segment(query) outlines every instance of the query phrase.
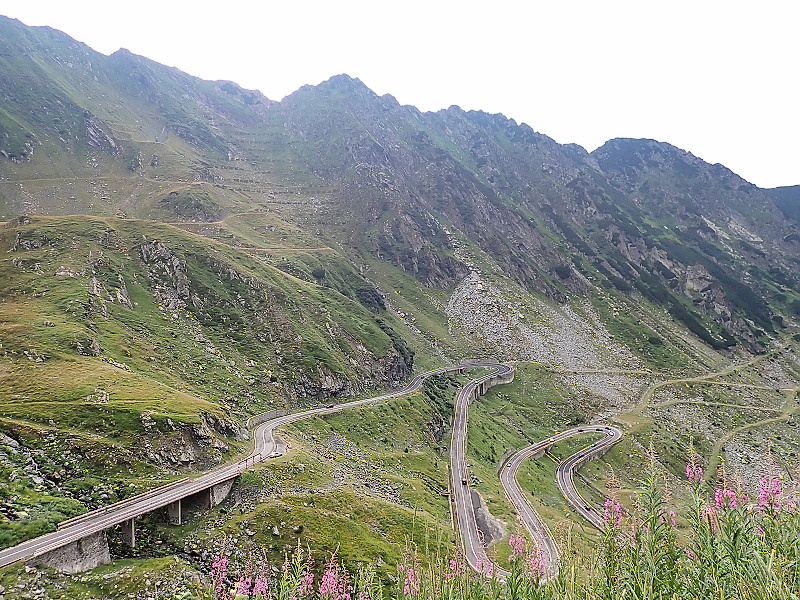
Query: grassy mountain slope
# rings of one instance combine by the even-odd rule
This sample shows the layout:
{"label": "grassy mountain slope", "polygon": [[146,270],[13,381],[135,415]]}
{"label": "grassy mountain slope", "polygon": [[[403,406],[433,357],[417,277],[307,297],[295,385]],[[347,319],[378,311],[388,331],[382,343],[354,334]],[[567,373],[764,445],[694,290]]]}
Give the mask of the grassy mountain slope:
{"label": "grassy mountain slope", "polygon": [[[59,449],[53,460],[74,466],[74,452],[83,453],[82,474],[111,469],[123,478],[156,465],[164,473],[216,464],[241,445],[246,416],[272,408],[292,408],[330,396],[356,394],[369,385],[386,385],[400,380],[410,372],[413,355],[385,318],[329,287],[303,280],[244,253],[164,225],[127,220],[78,217],[34,218],[9,222],[0,232],[5,257],[0,265],[3,283],[0,346],[0,427],[5,435],[24,443],[29,451]],[[36,467],[19,471],[23,481],[65,492],[60,483],[65,474],[40,473]]]}
{"label": "grassy mountain slope", "polygon": [[765,190],[774,200],[779,209],[790,219],[796,221],[800,221],[800,186],[787,186]]}

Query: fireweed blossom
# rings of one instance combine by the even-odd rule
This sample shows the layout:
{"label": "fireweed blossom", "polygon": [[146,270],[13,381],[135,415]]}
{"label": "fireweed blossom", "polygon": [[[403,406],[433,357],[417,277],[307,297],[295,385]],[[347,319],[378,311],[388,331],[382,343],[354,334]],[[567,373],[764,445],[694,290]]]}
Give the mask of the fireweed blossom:
{"label": "fireweed blossom", "polygon": [[485,561],[483,558],[478,561],[477,569],[479,573],[485,577],[489,578],[493,577],[494,573],[494,564],[490,561]]}
{"label": "fireweed blossom", "polygon": [[488,578],[492,578],[494,575],[494,565],[492,562],[488,562],[484,565],[483,574]]}
{"label": "fireweed blossom", "polygon": [[541,549],[537,548],[531,551],[528,556],[528,567],[531,579],[531,580],[535,582],[545,575],[546,570],[544,557]]}
{"label": "fireweed blossom", "polygon": [[448,565],[448,569],[445,574],[445,578],[449,580],[457,578],[464,572],[464,567],[463,563],[455,558],[450,558]]}
{"label": "fireweed blossom", "polygon": [[237,583],[236,588],[236,595],[242,595],[249,596],[251,591],[252,583],[252,578],[248,576],[241,576]]}
{"label": "fireweed blossom", "polygon": [[306,565],[302,571],[299,583],[298,582],[297,592],[300,598],[311,596],[313,592],[314,579],[314,575],[309,565]]}
{"label": "fireweed blossom", "polygon": [[314,574],[308,569],[302,572],[304,573],[300,580],[300,584],[297,589],[298,592],[304,596],[310,596],[314,589]]}
{"label": "fireweed blossom", "polygon": [[604,503],[603,518],[603,522],[615,529],[620,529],[622,521],[622,510],[621,505],[616,501],[608,497]]}
{"label": "fireweed blossom", "polygon": [[687,463],[686,468],[686,473],[688,480],[692,483],[698,484],[702,482],[703,477],[704,473],[702,467],[696,466],[690,463]]}
{"label": "fireweed blossom", "polygon": [[413,596],[418,594],[420,590],[420,579],[417,570],[412,566],[401,564],[398,568],[398,572],[404,576],[403,585],[403,593],[407,596]]}
{"label": "fireweed blossom", "polygon": [[252,597],[257,598],[261,597],[266,598],[269,591],[269,587],[268,580],[260,576],[256,576],[253,585],[252,593]]}
{"label": "fireweed blossom", "polygon": [[218,555],[212,563],[211,578],[214,584],[214,589],[218,597],[221,597],[223,592],[224,583],[227,576],[228,556]]}
{"label": "fireweed blossom", "polygon": [[667,511],[663,508],[659,510],[659,521],[662,523],[669,523],[669,525],[673,527],[677,526],[676,513],[672,510]]}
{"label": "fireweed blossom", "polygon": [[766,512],[773,514],[781,508],[781,504],[780,497],[782,493],[782,485],[779,479],[772,477],[761,477],[759,484],[759,498],[757,508],[758,512]]}
{"label": "fireweed blossom", "polygon": [[739,505],[744,503],[747,498],[743,495],[739,495],[733,490],[726,487],[721,488],[716,488],[714,495],[714,504],[716,509],[720,510],[728,508],[732,509],[736,509]]}
{"label": "fireweed blossom", "polygon": [[349,585],[346,575],[340,571],[338,565],[332,557],[326,566],[325,571],[322,576],[318,591],[320,598],[326,600],[351,600],[352,586]]}
{"label": "fireweed blossom", "polygon": [[512,533],[509,538],[509,544],[511,548],[512,552],[512,559],[523,555],[525,550],[525,539],[521,536],[516,536]]}

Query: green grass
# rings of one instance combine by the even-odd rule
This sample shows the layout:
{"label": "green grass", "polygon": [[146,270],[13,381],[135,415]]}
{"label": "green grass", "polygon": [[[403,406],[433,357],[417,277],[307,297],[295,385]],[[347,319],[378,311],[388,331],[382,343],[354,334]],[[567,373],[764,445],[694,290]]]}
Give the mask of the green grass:
{"label": "green grass", "polygon": [[[104,469],[111,481],[123,483],[149,469],[141,442],[144,436],[157,449],[197,425],[218,423],[220,439],[230,434],[234,420],[244,420],[248,414],[284,405],[286,395],[295,399],[299,382],[313,383],[324,374],[338,378],[333,394],[369,387],[369,377],[382,357],[398,342],[389,337],[390,328],[359,302],[330,287],[299,279],[233,248],[163,225],[127,220],[73,217],[37,217],[28,226],[0,229],[0,248],[9,251],[18,240],[26,243],[0,261],[0,277],[4,282],[0,297],[0,430],[34,449],[53,450],[42,440],[52,438],[60,450],[83,451],[87,470],[80,478]],[[181,266],[196,300],[186,297],[187,308],[166,308],[162,290],[175,285],[170,271],[157,263],[144,263],[140,249],[144,239],[155,239]],[[204,454],[210,461],[222,458],[217,450],[207,449]],[[225,442],[235,450],[241,445],[228,438]],[[392,316],[385,317],[389,323],[402,327]],[[51,522],[60,519],[53,509]]]}
{"label": "green grass", "polygon": [[669,335],[665,336],[652,329],[639,315],[640,310],[628,305],[628,301],[615,301],[610,298],[604,299],[599,296],[593,296],[593,305],[608,330],[617,341],[623,344],[628,348],[650,368],[663,373],[683,372],[690,366],[689,359],[683,351],[671,340]]}
{"label": "green grass", "polygon": [[[44,247],[19,253],[26,272],[21,273],[5,260],[5,275],[12,284],[5,289],[6,298],[14,300],[13,313],[5,325],[17,334],[2,340],[6,351],[21,353],[32,348],[38,353],[74,355],[74,346],[98,338],[105,356],[170,386],[198,380],[194,392],[218,397],[242,395],[245,377],[262,378],[265,368],[237,367],[231,379],[231,363],[283,364],[282,372],[296,379],[321,365],[348,380],[356,375],[350,360],[361,351],[361,361],[384,356],[392,342],[368,310],[335,290],[297,279],[234,250],[202,241],[161,225],[161,229],[131,222],[73,219],[42,219],[22,233]],[[133,239],[145,228],[184,261],[193,292],[200,298],[200,306],[189,306],[189,310],[167,311],[154,296],[153,283]],[[52,277],[62,265],[80,273],[94,271],[102,287],[99,297],[86,297],[87,277]],[[219,346],[226,361],[209,355],[202,336]],[[133,309],[116,302],[117,289],[127,290]],[[221,283],[216,271],[232,268],[240,274]],[[262,386],[264,401],[274,396],[274,387]],[[84,252],[102,257],[101,262],[87,263]],[[56,327],[44,328],[43,321],[52,320]],[[31,329],[34,313],[42,319]],[[5,234],[8,246],[12,243],[9,232]],[[362,344],[365,350],[353,349]]]}
{"label": "green grass", "polygon": [[[268,558],[278,562],[285,552],[300,545],[314,548],[316,553],[325,557],[335,554],[346,564],[354,567],[360,563],[397,565],[406,548],[417,548],[424,559],[451,554],[453,541],[452,534],[447,525],[423,512],[369,498],[345,487],[327,492],[286,496],[262,503],[255,510],[234,517],[228,521],[221,533],[239,536],[242,528],[257,532],[251,538],[254,543],[266,549]],[[273,526],[278,528],[278,535],[273,534]]]}
{"label": "green grass", "polygon": [[353,460],[346,457],[337,458],[339,462],[383,480],[394,487],[399,487],[399,498],[405,506],[424,512],[443,522],[449,521],[448,501],[440,494],[447,489],[448,481],[447,459],[444,449],[449,442],[446,432],[440,440],[435,435],[438,427],[449,428],[453,389],[446,379],[440,378],[439,388],[434,384],[426,385],[424,394],[418,393],[374,405],[297,423],[292,427],[302,433],[305,439],[325,440],[333,434],[344,435],[365,454]]}

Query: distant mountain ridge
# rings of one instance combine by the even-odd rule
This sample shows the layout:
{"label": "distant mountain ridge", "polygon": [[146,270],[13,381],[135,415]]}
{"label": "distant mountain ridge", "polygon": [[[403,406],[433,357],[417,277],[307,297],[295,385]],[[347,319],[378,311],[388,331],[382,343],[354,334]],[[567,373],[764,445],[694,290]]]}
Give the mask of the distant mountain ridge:
{"label": "distant mountain ridge", "polygon": [[471,271],[455,253],[452,229],[494,260],[503,273],[527,289],[558,301],[587,294],[598,282],[623,294],[639,294],[666,308],[707,343],[722,349],[741,341],[759,353],[776,325],[798,318],[791,307],[798,298],[798,227],[792,202],[752,185],[721,165],[711,165],[669,144],[652,140],[612,139],[590,154],[576,145],[563,145],[508,118],[454,107],[429,114],[399,103],[389,95],[379,97],[358,80],[341,74],[317,86],[305,86],[278,103],[229,82],[207,82],[122,50],[105,57],[54,29],[30,28],[6,18],[0,19],[0,65],[5,75],[0,82],[0,143],[5,175],[0,191],[0,215],[88,213],[168,221],[216,222],[228,215],[270,206],[295,206],[305,216],[283,212],[285,219],[333,244],[348,242],[343,252],[354,265],[373,255],[414,276],[425,287],[452,288]]}
{"label": "distant mountain ridge", "polygon": [[768,189],[765,191],[774,199],[776,206],[790,219],[800,223],[800,185],[794,186],[786,186]]}

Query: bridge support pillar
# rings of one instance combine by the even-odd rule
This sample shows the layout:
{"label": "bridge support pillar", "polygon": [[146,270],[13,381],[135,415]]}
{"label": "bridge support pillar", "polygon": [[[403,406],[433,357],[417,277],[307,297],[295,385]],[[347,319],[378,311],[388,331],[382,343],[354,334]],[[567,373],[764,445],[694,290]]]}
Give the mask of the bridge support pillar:
{"label": "bridge support pillar", "polygon": [[182,525],[182,509],[181,500],[179,499],[174,502],[168,505],[167,506],[167,522],[174,525]]}
{"label": "bridge support pillar", "polygon": [[105,531],[101,531],[61,547],[45,553],[26,561],[26,564],[32,566],[45,565],[63,573],[72,574],[79,573],[111,562],[111,558]]}
{"label": "bridge support pillar", "polygon": [[220,504],[227,497],[231,490],[236,477],[232,477],[231,479],[221,482],[185,498],[187,506],[191,506],[193,509],[208,510]]}
{"label": "bridge support pillar", "polygon": [[136,543],[135,536],[135,520],[136,519],[132,518],[125,521],[120,524],[122,540],[130,547],[135,547]]}
{"label": "bridge support pillar", "polygon": [[220,483],[213,486],[207,490],[208,494],[208,510],[222,503],[229,494],[236,478],[231,479]]}

